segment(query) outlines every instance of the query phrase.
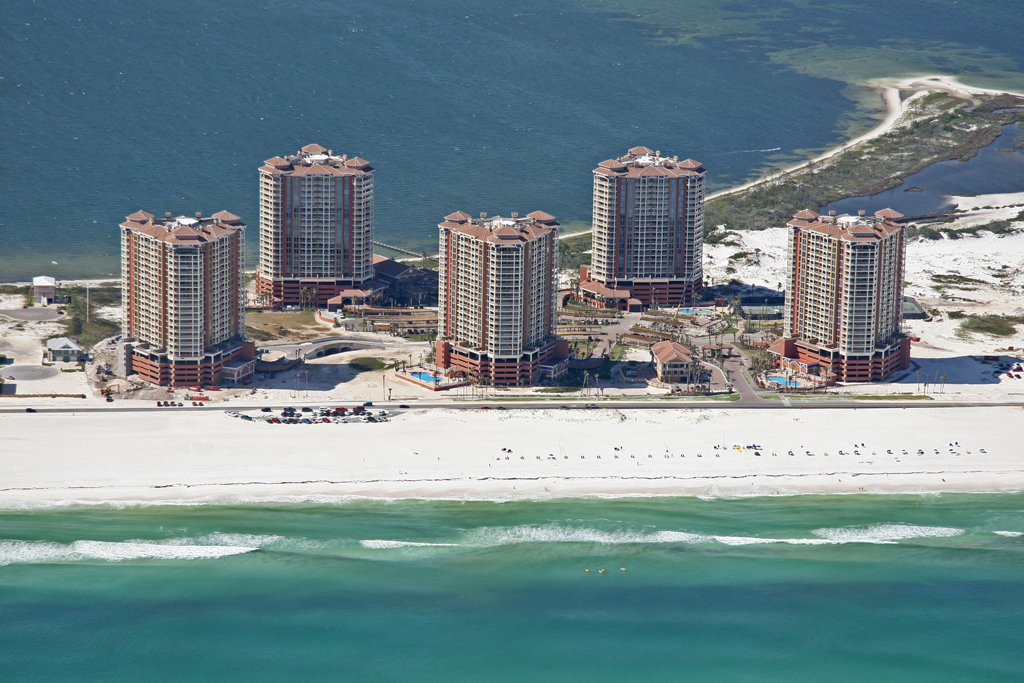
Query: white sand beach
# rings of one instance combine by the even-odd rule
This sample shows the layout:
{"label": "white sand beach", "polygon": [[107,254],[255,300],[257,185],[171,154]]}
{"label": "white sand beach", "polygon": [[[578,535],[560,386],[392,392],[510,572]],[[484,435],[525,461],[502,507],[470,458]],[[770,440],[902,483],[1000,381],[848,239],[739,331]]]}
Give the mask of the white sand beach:
{"label": "white sand beach", "polygon": [[73,414],[0,414],[0,506],[15,507],[64,502],[190,501],[331,496],[462,498],[501,498],[597,495],[682,495],[725,496],[873,492],[1002,491],[1024,489],[1024,408],[928,409],[745,410],[414,410],[383,424],[266,425],[227,417],[220,411],[176,413],[97,411]]}

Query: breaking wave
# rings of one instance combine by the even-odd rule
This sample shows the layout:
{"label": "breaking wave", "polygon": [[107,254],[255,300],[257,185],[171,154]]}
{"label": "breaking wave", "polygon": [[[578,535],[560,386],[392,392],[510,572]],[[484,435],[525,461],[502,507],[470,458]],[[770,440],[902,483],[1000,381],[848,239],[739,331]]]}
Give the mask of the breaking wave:
{"label": "breaking wave", "polygon": [[777,147],[775,148],[761,149],[739,150],[723,153],[726,154],[752,153],[758,153],[779,151],[783,148]]}
{"label": "breaking wave", "polygon": [[963,529],[948,527],[937,527],[895,524],[884,524],[865,527],[853,527],[817,529],[812,533],[821,538],[836,543],[863,543],[890,544],[905,540],[920,538],[945,538],[958,536],[964,533]]}
{"label": "breaking wave", "polygon": [[1015,538],[1013,537],[1017,537],[1024,536],[1024,532],[1012,531],[994,531],[993,533],[997,534],[1001,536]]}
{"label": "breaking wave", "polygon": [[468,532],[466,536],[466,545],[493,546],[527,543],[586,543],[609,544],[663,543],[688,543],[705,542],[709,537],[681,531],[660,531],[648,533],[620,531],[605,531],[588,528],[569,528],[557,525],[540,526],[494,527],[483,527]]}
{"label": "breaking wave", "polygon": [[435,543],[387,540],[362,540],[359,542],[362,547],[370,549],[391,549],[407,547],[449,547],[461,545],[456,543]]}
{"label": "breaking wave", "polygon": [[464,545],[493,546],[529,543],[653,544],[690,544],[719,543],[730,546],[769,544],[818,545],[835,545],[851,543],[890,544],[917,538],[948,538],[964,533],[963,529],[944,527],[930,527],[896,524],[886,524],[866,527],[825,528],[814,530],[812,538],[779,538],[747,536],[704,534],[681,531],[606,531],[590,528],[573,528],[556,525],[504,527],[486,527],[470,531],[466,535]]}
{"label": "breaking wave", "polygon": [[153,541],[127,541],[119,542],[80,540],[67,544],[39,541],[0,540],[0,566],[29,563],[33,564],[95,560],[114,562],[143,559],[186,560],[212,559],[252,552],[259,548],[254,546],[214,545],[199,545],[157,542]]}

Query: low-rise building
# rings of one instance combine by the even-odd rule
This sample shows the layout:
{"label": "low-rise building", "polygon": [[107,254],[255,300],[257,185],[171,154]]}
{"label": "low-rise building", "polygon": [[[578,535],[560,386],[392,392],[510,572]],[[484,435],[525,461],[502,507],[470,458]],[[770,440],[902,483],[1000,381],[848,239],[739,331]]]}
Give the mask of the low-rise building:
{"label": "low-rise building", "polygon": [[652,362],[658,381],[668,384],[689,384],[694,382],[698,365],[694,360],[690,347],[667,339],[656,343],[651,346]]}
{"label": "low-rise building", "polygon": [[38,276],[33,278],[33,300],[35,304],[43,305],[47,305],[53,301],[55,297],[55,288],[56,282],[53,277],[45,276]]}
{"label": "low-rise building", "polygon": [[74,340],[67,337],[60,337],[46,340],[46,356],[48,361],[53,362],[79,362],[87,359],[87,354],[79,344]]}

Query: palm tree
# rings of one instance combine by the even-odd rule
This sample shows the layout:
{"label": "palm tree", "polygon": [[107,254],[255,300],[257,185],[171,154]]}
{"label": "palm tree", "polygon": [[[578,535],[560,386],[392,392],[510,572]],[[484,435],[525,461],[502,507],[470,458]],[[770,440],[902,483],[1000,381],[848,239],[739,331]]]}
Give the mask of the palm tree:
{"label": "palm tree", "polygon": [[947,379],[947,375],[944,374],[940,376],[941,383],[940,386],[940,393],[944,393],[944,385]]}

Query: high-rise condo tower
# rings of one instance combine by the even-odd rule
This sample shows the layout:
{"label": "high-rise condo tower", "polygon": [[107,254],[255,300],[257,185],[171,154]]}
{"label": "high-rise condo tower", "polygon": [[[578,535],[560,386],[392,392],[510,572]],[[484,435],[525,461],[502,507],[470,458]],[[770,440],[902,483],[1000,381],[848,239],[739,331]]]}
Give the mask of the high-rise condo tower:
{"label": "high-rise condo tower", "polygon": [[541,376],[559,376],[566,364],[556,359],[556,276],[558,253],[557,235],[559,224],[552,215],[536,211],[521,219],[515,212],[511,218],[497,217],[473,219],[467,213],[457,212],[446,217],[440,225],[438,339],[436,346],[437,365],[464,373],[478,383],[500,386],[535,384]]}
{"label": "high-rise condo tower", "polygon": [[374,170],[366,160],[335,155],[332,150],[315,144],[304,147],[293,155],[268,159],[260,169],[260,249],[256,283],[256,294],[272,305],[325,305],[328,299],[355,290],[373,278]]}
{"label": "high-rise condo tower", "polygon": [[909,341],[901,330],[905,249],[904,227],[893,220],[903,216],[889,208],[869,217],[862,210],[858,216],[840,215],[821,216],[810,210],[801,211],[789,222],[784,337],[770,348],[785,368],[829,376],[831,381],[877,381],[896,371],[909,367]]}
{"label": "high-rise condo tower", "polygon": [[164,219],[156,219],[153,214],[141,210],[128,216],[121,226],[122,254],[123,330],[125,338],[119,349],[119,363],[122,374],[135,374],[157,385],[219,384],[222,380],[240,382],[252,376],[254,347],[244,339],[244,226],[239,217],[224,210],[204,219],[201,215],[172,218],[169,211]]}
{"label": "high-rise condo tower", "polygon": [[660,152],[644,147],[634,147],[623,157],[601,162],[593,172],[593,249],[591,266],[581,268],[581,292],[584,297],[603,305],[634,309],[654,303],[670,306],[690,303],[700,298],[703,284],[702,261],[705,181],[706,171],[698,161],[662,156]]}

